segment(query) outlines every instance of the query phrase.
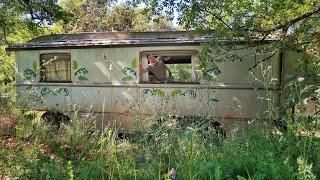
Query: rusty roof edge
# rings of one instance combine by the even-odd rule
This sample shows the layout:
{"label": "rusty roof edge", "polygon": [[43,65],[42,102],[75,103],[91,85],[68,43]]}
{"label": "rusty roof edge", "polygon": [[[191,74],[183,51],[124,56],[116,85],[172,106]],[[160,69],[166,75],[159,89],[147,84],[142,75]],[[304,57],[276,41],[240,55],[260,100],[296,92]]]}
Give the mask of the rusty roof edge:
{"label": "rusty roof edge", "polygon": [[[126,43],[119,43],[105,44],[101,43],[97,44],[84,43],[66,44],[67,43],[60,44],[62,43],[50,44],[50,45],[42,43],[40,44],[35,44],[26,46],[22,44],[19,46],[11,47],[5,49],[8,51],[13,51],[34,50],[39,50],[60,49],[69,49],[90,48],[104,48],[125,47],[138,47],[145,46],[143,47],[150,46],[180,46],[195,45],[199,45],[202,43],[206,43],[204,42],[197,41],[187,42],[173,42],[167,41],[169,42],[147,43],[130,43],[124,44]],[[243,43],[237,43],[240,44],[245,44],[245,42],[241,42]],[[269,42],[265,41],[264,44]]]}
{"label": "rusty roof edge", "polygon": [[[209,42],[216,39],[212,38],[212,33],[201,34],[194,31],[154,31],[150,32],[101,32],[95,33],[91,32],[89,33],[67,34],[63,34],[42,36],[29,41],[25,43],[20,43],[11,45],[5,50],[10,51],[15,51],[27,49],[48,48],[66,47],[70,48],[75,47],[79,48],[79,47],[110,46],[115,46],[113,45],[122,46],[120,45],[127,46],[148,45],[152,44],[157,45],[169,44],[173,45],[175,44],[179,45],[187,43],[187,44],[204,43]],[[277,38],[267,38],[262,41],[266,43],[278,40]],[[245,39],[240,37],[238,43],[243,44],[245,41]],[[226,42],[230,42],[229,40],[225,39],[215,40],[217,41]],[[259,38],[255,40],[261,42]]]}
{"label": "rusty roof edge", "polygon": [[158,40],[132,40],[102,41],[72,41],[64,42],[42,43],[23,43],[12,45],[10,45],[7,49],[7,51],[21,50],[26,49],[49,48],[55,48],[59,47],[63,48],[63,47],[67,48],[78,47],[76,48],[83,47],[91,47],[100,46],[98,47],[105,46],[103,47],[119,46],[123,45],[123,46],[150,45],[162,45],[164,44],[179,45],[187,43],[188,44],[198,44],[206,42],[209,42],[209,40],[201,39],[195,40],[189,41],[191,40],[182,39],[176,40],[174,41],[166,39],[162,39]]}
{"label": "rusty roof edge", "polygon": [[[127,31],[129,32],[89,32],[70,34],[55,34],[38,37],[27,42],[39,42],[66,40],[87,40],[108,39],[138,39],[149,38],[147,39],[154,38],[171,38],[188,37],[192,36],[197,37],[203,37],[203,34],[198,33],[195,31],[159,31],[137,32],[131,32]],[[206,36],[211,36],[211,33],[206,33]]]}

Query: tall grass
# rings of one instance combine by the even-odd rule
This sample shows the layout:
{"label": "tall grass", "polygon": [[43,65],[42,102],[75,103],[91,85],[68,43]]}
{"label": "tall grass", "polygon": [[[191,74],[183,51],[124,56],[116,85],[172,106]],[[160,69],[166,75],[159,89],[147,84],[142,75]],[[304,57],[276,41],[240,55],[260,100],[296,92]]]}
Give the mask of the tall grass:
{"label": "tall grass", "polygon": [[297,136],[293,133],[281,134],[276,134],[273,127],[260,121],[254,121],[248,128],[236,130],[226,139],[218,141],[213,139],[203,138],[202,127],[196,126],[184,129],[172,128],[164,124],[155,129],[150,133],[138,133],[132,134],[126,139],[119,139],[116,130],[107,128],[102,131],[91,131],[93,124],[83,119],[74,119],[68,124],[62,125],[58,132],[50,133],[50,127],[38,121],[31,121],[26,119],[17,124],[15,137],[19,140],[15,147],[8,147],[8,143],[0,143],[0,174],[30,179],[167,179],[171,178],[180,179],[234,179],[238,178],[255,179],[302,179],[306,178],[313,179],[319,177],[320,161],[320,142],[317,138],[306,136]]}

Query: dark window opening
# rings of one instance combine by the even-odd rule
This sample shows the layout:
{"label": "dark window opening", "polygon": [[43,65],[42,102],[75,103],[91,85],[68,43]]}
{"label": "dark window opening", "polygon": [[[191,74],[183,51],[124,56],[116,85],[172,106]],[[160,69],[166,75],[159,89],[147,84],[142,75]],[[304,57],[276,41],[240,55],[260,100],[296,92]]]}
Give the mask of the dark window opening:
{"label": "dark window opening", "polygon": [[[146,54],[148,53],[142,55],[142,59],[143,69],[145,69],[141,75],[140,82],[143,83],[196,83],[195,73],[195,69],[193,66],[194,62],[193,61],[193,56],[188,54],[186,55],[182,53],[172,54],[161,53],[161,55],[156,55],[156,53],[152,54]],[[151,60],[153,56],[156,61],[156,63]]]}

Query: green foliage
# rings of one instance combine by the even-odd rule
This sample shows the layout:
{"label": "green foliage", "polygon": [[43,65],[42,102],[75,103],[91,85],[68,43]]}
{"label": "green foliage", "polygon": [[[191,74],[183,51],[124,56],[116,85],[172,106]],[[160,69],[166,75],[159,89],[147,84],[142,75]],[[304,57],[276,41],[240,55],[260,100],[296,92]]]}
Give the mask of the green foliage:
{"label": "green foliage", "polygon": [[[251,120],[248,128],[237,128],[229,132],[228,138],[223,141],[215,139],[215,131],[203,133],[207,126],[193,123],[186,123],[184,128],[178,127],[176,122],[162,125],[149,133],[134,133],[125,140],[117,138],[117,131],[108,127],[97,132],[94,125],[94,116],[89,113],[81,119],[73,117],[70,124],[63,124],[59,130],[52,130],[50,126],[36,120],[22,119],[15,127],[15,132],[11,135],[18,143],[9,143],[7,138],[0,141],[0,175],[29,179],[160,179],[165,178],[190,179],[315,179],[320,176],[320,142],[318,137],[297,135],[296,124],[288,124],[288,133],[282,135],[274,133],[274,129],[259,121]],[[199,59],[212,63],[209,67],[213,69],[216,62],[242,60],[234,51],[241,51],[241,48],[255,47],[257,52],[265,54],[279,48],[282,53],[288,50],[299,50],[308,49],[314,53],[314,32],[319,31],[319,2],[310,0],[300,1],[233,1],[229,0],[213,1],[204,0],[200,1],[157,1],[141,0],[146,2],[147,10],[131,9],[127,5],[121,4],[112,8],[108,7],[114,1],[63,1],[62,5],[63,9],[76,15],[69,24],[64,22],[65,12],[53,1],[23,1],[4,1],[0,2],[0,44],[2,48],[0,52],[0,94],[13,92],[14,70],[14,57],[5,53],[3,45],[24,41],[39,35],[50,33],[48,29],[40,29],[37,25],[48,28],[52,31],[69,32],[119,30],[134,30],[141,31],[170,29],[169,20],[176,7],[180,22],[185,28],[205,31],[215,29],[214,38],[222,38],[237,43],[244,40],[249,46],[241,47],[219,41],[211,42],[205,45]],[[318,81],[319,73],[319,61],[316,56],[311,56],[308,67],[313,70],[306,73],[311,80],[289,82],[290,97],[286,98],[289,108],[293,104],[302,107],[304,98],[311,92],[320,97],[319,87],[306,88],[311,84]],[[167,99],[182,95],[196,98],[196,93],[190,90],[165,92],[160,89],[145,89],[144,95],[155,95],[161,98]],[[262,45],[260,41],[253,43],[259,37],[265,38],[280,35],[280,41],[274,42],[270,48]],[[173,71],[179,79],[187,79],[191,76],[183,69],[177,68]],[[312,117],[311,132],[319,132],[319,116]],[[293,112],[299,122],[305,122],[309,119],[301,111]],[[292,114],[285,107],[284,117],[289,123]],[[210,73],[204,65],[200,65],[202,69],[201,73]],[[48,23],[61,20],[53,26],[45,26]],[[73,69],[79,69],[75,62]],[[173,167],[177,175],[170,171]],[[162,11],[168,14],[161,17]],[[132,67],[137,66],[134,59]],[[50,14],[54,10],[57,14]],[[33,70],[38,68],[33,65]],[[221,55],[227,55],[223,59]]]}
{"label": "green foliage", "polygon": [[[315,111],[318,109],[320,101],[320,94],[318,93],[320,88],[320,57],[312,55],[306,53],[306,57],[301,62],[297,64],[297,67],[294,67],[295,69],[294,79],[290,81],[283,87],[282,94],[280,114],[282,115],[286,114],[286,120],[289,122],[295,122],[298,124],[293,124],[294,126],[305,130],[317,131],[318,125],[317,123],[319,119],[319,112]],[[307,107],[311,100],[314,104],[314,116],[307,115]]]}
{"label": "green foliage", "polygon": [[162,30],[169,30],[173,28],[169,21],[168,17],[164,15],[159,17],[158,21],[154,21],[149,18],[152,13],[149,11],[145,11],[140,8],[129,6],[123,3],[116,5],[114,0],[108,0],[100,1],[90,0],[80,1],[66,0],[62,1],[61,5],[65,10],[73,13],[74,15],[70,22],[66,23],[62,22],[57,23],[56,27],[59,26],[64,28],[57,28],[64,32],[68,33],[73,32],[94,32],[114,31],[112,30],[121,31],[139,31]]}
{"label": "green foliage", "polygon": [[12,139],[17,143],[10,143],[6,140],[0,143],[0,173],[10,177],[23,177],[29,179],[100,179],[106,178],[117,179],[160,179],[164,178],[189,179],[262,179],[270,178],[275,179],[316,179],[320,174],[319,154],[320,150],[320,140],[314,137],[302,136],[298,137],[291,133],[281,135],[273,133],[271,126],[253,120],[250,125],[245,128],[237,128],[228,134],[228,138],[220,141],[204,137],[202,133],[206,129],[207,125],[187,124],[184,129],[177,126],[169,126],[169,121],[154,129],[149,133],[136,132],[123,139],[117,139],[117,131],[107,127],[97,132],[93,123],[94,116],[89,113],[81,119],[73,118],[69,124],[65,124],[57,131],[53,131],[45,124],[36,120],[32,121],[25,119],[18,124],[15,136],[19,139]]}
{"label": "green foliage", "polygon": [[0,53],[0,73],[1,71],[0,78],[0,92],[4,93],[8,91],[9,91],[8,86],[4,86],[11,83],[14,81],[14,58],[13,56],[9,56],[5,53],[4,46],[1,46]]}
{"label": "green foliage", "polygon": [[5,53],[4,46],[0,46],[0,97],[0,115],[5,114],[12,113],[14,104],[14,84],[13,86],[15,72],[14,61],[14,57],[9,55]]}
{"label": "green foliage", "polygon": [[[12,97],[5,105],[5,109],[2,101],[0,106],[1,112],[11,112],[14,108],[12,107],[15,95],[13,86],[15,73],[14,56],[15,55],[5,52],[5,48],[9,45],[15,43],[21,43],[29,40],[37,36],[55,32],[55,30],[50,30],[51,24],[59,20],[67,21],[71,14],[65,11],[61,7],[57,5],[57,0],[38,1],[20,0],[10,1],[12,0],[5,0],[0,2],[0,73],[0,96],[5,95]],[[32,80],[35,76],[30,71],[25,74],[27,79]],[[35,63],[33,65],[33,73],[38,68]]]}
{"label": "green foliage", "polygon": [[66,21],[70,15],[70,14],[65,11],[61,7],[57,5],[57,0],[36,1],[32,1],[26,0],[28,1],[21,0],[11,1],[5,0],[1,2],[2,8],[7,8],[7,12],[13,12],[12,16],[15,16],[20,15],[26,19],[24,20],[31,20],[35,22],[36,23],[52,23],[56,21],[61,19]]}
{"label": "green foliage", "polygon": [[[214,66],[217,63],[224,61],[240,61],[245,58],[234,51],[254,47],[252,50],[255,54],[260,53],[268,55],[256,61],[261,62],[266,61],[272,57],[277,51],[282,52],[286,52],[291,50],[300,52],[306,50],[310,50],[314,53],[317,53],[316,44],[318,41],[316,37],[320,29],[320,2],[312,0],[295,1],[289,0],[284,0],[280,1],[276,0],[263,1],[245,0],[241,1],[227,0],[219,0],[215,1],[207,0],[192,1],[156,0],[128,0],[130,4],[136,4],[145,3],[147,11],[151,9],[154,15],[168,14],[172,19],[175,11],[177,11],[179,24],[185,29],[195,29],[202,33],[209,33],[213,36],[213,40],[203,45],[202,50],[199,57],[202,62],[201,67],[206,68]],[[269,40],[277,40],[275,41],[269,41],[270,45],[267,49],[264,44]],[[240,44],[244,44],[242,47],[236,46]]]}
{"label": "green foliage", "polygon": [[298,179],[301,180],[306,179],[311,180],[315,180],[316,178],[317,177],[313,174],[312,169],[312,164],[308,165],[306,161],[302,157],[298,157],[297,159],[298,167],[299,165],[298,170]]}
{"label": "green foliage", "polygon": [[169,68],[172,73],[172,74],[175,79],[175,81],[180,82],[190,82],[192,81],[192,77],[191,68],[192,70],[191,64],[167,64],[168,70]]}
{"label": "green foliage", "polygon": [[5,0],[0,3],[0,45],[21,42],[28,40],[32,37],[38,36],[42,34],[45,30],[39,29],[39,27],[47,27],[57,21],[67,21],[71,16],[71,14],[63,10],[62,7],[57,5],[57,0],[36,1],[22,0],[17,0],[13,1],[9,0]]}

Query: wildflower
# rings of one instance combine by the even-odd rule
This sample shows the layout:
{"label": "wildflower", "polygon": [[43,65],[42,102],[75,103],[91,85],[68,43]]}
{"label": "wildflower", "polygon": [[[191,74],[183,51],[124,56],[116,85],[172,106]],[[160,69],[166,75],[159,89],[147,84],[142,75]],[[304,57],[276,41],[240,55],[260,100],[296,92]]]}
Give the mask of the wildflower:
{"label": "wildflower", "polygon": [[142,157],[139,158],[135,161],[138,163],[144,163],[145,161],[146,160]]}
{"label": "wildflower", "polygon": [[176,172],[174,168],[171,168],[169,175],[170,173],[169,178],[170,179],[175,179],[176,175]]}
{"label": "wildflower", "polygon": [[232,119],[232,115],[229,113],[226,114],[226,119]]}
{"label": "wildflower", "polygon": [[304,77],[298,77],[298,82],[300,82],[304,81]]}

